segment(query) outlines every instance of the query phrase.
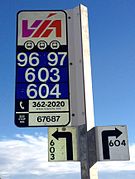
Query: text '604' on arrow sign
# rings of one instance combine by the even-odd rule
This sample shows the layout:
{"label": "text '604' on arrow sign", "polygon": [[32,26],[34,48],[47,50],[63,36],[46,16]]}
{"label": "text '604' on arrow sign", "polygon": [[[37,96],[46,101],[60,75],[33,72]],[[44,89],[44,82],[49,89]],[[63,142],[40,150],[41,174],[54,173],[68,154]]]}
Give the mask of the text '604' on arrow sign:
{"label": "text '604' on arrow sign", "polygon": [[48,128],[48,160],[51,161],[71,161],[75,160],[76,161],[78,157],[77,158],[78,153],[77,148],[77,129],[73,127],[53,128],[55,127],[51,128]]}
{"label": "text '604' on arrow sign", "polygon": [[68,46],[67,23],[67,15],[65,11],[55,11],[20,11],[17,16],[17,33],[16,56],[16,81],[15,104],[15,124],[19,127],[31,127],[62,126],[67,126],[70,122],[70,117],[69,82],[69,69]]}
{"label": "text '604' on arrow sign", "polygon": [[127,127],[125,126],[105,126],[101,127],[96,127],[96,141],[98,149],[97,148],[98,154],[97,153],[98,158],[98,161],[107,160],[129,160],[129,151],[128,142],[127,131]]}

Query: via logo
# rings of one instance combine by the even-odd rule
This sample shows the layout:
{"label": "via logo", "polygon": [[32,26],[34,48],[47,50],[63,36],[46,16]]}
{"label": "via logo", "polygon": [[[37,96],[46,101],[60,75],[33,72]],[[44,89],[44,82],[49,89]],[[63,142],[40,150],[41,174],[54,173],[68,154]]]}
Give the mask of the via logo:
{"label": "via logo", "polygon": [[55,37],[58,38],[62,37],[61,22],[61,20],[52,20],[48,19],[48,18],[53,16],[57,14],[55,13],[50,13],[47,17],[47,19],[45,20],[39,20],[39,19],[34,21],[32,24],[31,23],[30,25],[28,20],[22,20],[22,37],[25,38],[29,37],[36,38],[42,37],[44,38],[48,38],[50,35],[55,34]]}

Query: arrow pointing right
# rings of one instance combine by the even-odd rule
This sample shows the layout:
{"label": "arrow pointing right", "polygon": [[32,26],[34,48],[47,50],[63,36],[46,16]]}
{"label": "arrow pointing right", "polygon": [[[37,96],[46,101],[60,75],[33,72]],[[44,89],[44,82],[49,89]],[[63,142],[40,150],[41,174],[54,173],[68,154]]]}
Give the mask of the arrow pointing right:
{"label": "arrow pointing right", "polygon": [[109,142],[108,139],[110,136],[115,136],[117,139],[122,133],[119,129],[115,128],[115,130],[110,130],[102,131],[102,139],[103,151],[103,155],[104,159],[110,159],[109,145],[108,142]]}

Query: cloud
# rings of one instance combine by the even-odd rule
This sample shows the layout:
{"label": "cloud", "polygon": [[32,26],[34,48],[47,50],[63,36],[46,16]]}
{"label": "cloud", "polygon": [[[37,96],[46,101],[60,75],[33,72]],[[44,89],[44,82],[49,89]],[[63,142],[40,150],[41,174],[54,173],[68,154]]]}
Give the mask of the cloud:
{"label": "cloud", "polygon": [[47,175],[51,173],[51,175],[63,173],[63,174],[70,173],[75,173],[79,172],[79,163],[67,162],[65,163],[59,162],[59,164],[51,162],[52,163],[48,162],[48,153],[47,149],[48,143],[47,137],[46,137],[42,135],[33,135],[35,136],[27,135],[23,135],[17,134],[15,138],[13,139],[4,139],[0,140],[0,175],[4,177],[10,177],[17,175],[34,175],[36,176]]}
{"label": "cloud", "polygon": [[[31,178],[33,179],[44,178],[49,179],[54,176],[55,176],[55,178],[65,179],[67,175],[71,177],[69,178],[74,178],[74,177],[79,178],[80,174],[80,163],[78,162],[57,162],[59,163],[48,162],[48,150],[47,152],[48,144],[48,140],[46,136],[39,134],[32,135],[28,135],[24,134],[24,135],[17,134],[14,138],[9,139],[6,138],[0,139],[0,177],[2,177],[5,179],[23,179]],[[98,162],[99,175],[101,176],[106,173],[112,172],[114,176],[117,172],[127,172],[131,174],[134,172],[135,168],[135,144],[131,144],[133,145],[130,145],[130,156],[131,160],[126,162],[120,161],[122,162]]]}
{"label": "cloud", "polygon": [[120,161],[114,162],[116,161],[110,162],[112,161],[106,162],[98,162],[98,167],[99,171],[111,172],[111,171],[115,172],[122,171],[135,171],[135,144],[131,144],[129,150],[130,148],[130,161]]}

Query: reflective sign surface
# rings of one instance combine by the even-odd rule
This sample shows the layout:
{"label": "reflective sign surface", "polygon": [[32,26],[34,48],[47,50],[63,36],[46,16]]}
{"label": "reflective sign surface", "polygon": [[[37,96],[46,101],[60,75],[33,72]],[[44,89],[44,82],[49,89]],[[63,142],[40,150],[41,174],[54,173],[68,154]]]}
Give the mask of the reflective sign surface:
{"label": "reflective sign surface", "polygon": [[78,161],[78,155],[77,138],[77,128],[73,127],[66,127],[58,128],[50,127],[52,128],[48,128],[48,159],[50,162],[59,161]]}
{"label": "reflective sign surface", "polygon": [[115,161],[120,160],[129,160],[129,149],[128,142],[127,131],[127,127],[125,126],[99,126],[101,127],[96,127],[96,137],[98,150],[98,161],[109,160]]}

